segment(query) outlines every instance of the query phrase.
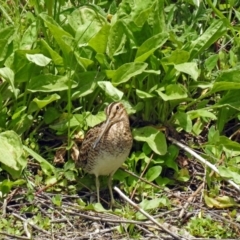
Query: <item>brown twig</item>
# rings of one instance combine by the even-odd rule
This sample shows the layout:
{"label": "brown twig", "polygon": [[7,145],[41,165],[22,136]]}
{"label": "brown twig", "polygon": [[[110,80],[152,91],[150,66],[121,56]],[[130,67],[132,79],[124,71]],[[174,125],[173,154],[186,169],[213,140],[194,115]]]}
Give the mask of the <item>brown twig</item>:
{"label": "brown twig", "polygon": [[26,240],[30,240],[31,238],[21,236],[15,235],[0,231],[0,235],[4,235],[10,237],[14,239]]}
{"label": "brown twig", "polygon": [[136,210],[140,212],[145,216],[159,227],[164,231],[174,238],[175,239],[180,240],[185,238],[182,238],[176,234],[170,231],[161,224],[154,219],[154,218],[141,208],[124,194],[122,193],[120,189],[115,186],[114,189],[121,197],[133,206]]}

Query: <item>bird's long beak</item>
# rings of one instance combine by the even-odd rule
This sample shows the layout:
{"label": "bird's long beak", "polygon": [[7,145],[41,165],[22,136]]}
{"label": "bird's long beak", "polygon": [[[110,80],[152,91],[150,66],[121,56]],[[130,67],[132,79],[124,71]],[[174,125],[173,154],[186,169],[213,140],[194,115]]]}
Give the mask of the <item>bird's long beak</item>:
{"label": "bird's long beak", "polygon": [[110,125],[110,121],[108,118],[103,129],[99,136],[93,144],[93,148],[96,148],[97,145],[101,139],[104,133],[109,129]]}

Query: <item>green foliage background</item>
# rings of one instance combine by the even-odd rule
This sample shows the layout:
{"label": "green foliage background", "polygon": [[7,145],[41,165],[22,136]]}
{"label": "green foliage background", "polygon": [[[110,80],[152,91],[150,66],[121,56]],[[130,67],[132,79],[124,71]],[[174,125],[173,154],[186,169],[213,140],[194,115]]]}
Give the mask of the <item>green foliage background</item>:
{"label": "green foliage background", "polygon": [[[173,182],[169,178],[159,175],[165,167],[173,169],[176,180],[185,181],[189,179],[188,173],[179,169],[175,160],[178,155],[178,149],[170,143],[167,147],[165,135],[154,126],[172,126],[180,133],[187,133],[193,138],[200,136],[204,139],[204,144],[189,142],[193,147],[202,149],[207,155],[208,160],[216,164],[224,154],[226,165],[221,167],[222,176],[233,179],[236,183],[240,183],[239,166],[240,145],[228,137],[237,135],[240,105],[239,22],[240,18],[239,1],[226,1],[222,5],[217,1],[173,1],[151,0],[95,1],[95,5],[85,1],[43,0],[19,1],[0,1],[0,142],[1,153],[0,160],[2,170],[6,170],[14,179],[21,177],[27,163],[27,156],[31,156],[38,161],[48,181],[59,178],[59,170],[52,166],[55,143],[60,143],[59,136],[68,136],[68,150],[72,145],[73,136],[78,131],[82,132],[104,120],[103,110],[107,103],[114,101],[123,101],[130,113],[134,115],[133,133],[135,142],[132,154],[127,162],[128,167],[137,174],[147,167],[145,178],[150,181],[154,181],[160,186]],[[115,178],[124,181],[126,191],[132,191],[134,184],[134,178],[117,173]],[[69,160],[64,167],[65,176],[69,181],[76,180],[76,171]],[[8,193],[14,184],[10,184],[4,191]],[[142,190],[148,187],[142,182]],[[2,182],[2,191],[7,184]]]}

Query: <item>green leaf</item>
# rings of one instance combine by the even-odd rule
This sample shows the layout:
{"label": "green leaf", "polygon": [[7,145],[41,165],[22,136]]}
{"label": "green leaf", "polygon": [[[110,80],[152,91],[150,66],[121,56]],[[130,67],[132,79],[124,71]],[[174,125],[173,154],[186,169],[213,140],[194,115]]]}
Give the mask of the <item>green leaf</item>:
{"label": "green leaf", "polygon": [[98,112],[98,114],[94,115],[89,112],[86,112],[87,115],[86,120],[88,126],[91,127],[92,127],[100,123],[101,122],[106,120],[106,116],[104,112]]}
{"label": "green leaf", "polygon": [[144,0],[146,1],[139,0],[135,0],[132,6],[131,18],[132,18],[134,22],[138,27],[142,27],[149,17],[149,15],[152,11],[154,5],[154,1],[150,0]]}
{"label": "green leaf", "polygon": [[36,65],[41,66],[43,67],[48,65],[51,61],[51,59],[47,57],[42,54],[26,54],[27,59],[31,62],[35,63]]}
{"label": "green leaf", "polygon": [[64,175],[68,181],[76,181],[75,175],[74,172],[69,170],[69,171],[64,172]]}
{"label": "green leaf", "polygon": [[19,136],[13,131],[8,131],[0,133],[0,153],[1,151],[0,158],[0,162],[6,166],[2,165],[2,169],[3,168],[9,172],[14,178],[20,176],[20,175],[22,171],[26,166],[27,162],[26,158],[23,157],[23,146]]}
{"label": "green leaf", "polygon": [[[177,84],[170,84],[163,88],[157,89],[156,91],[163,100],[166,101],[174,100],[183,99],[188,97],[187,92],[187,91],[183,85]],[[164,91],[165,89],[165,93]]]}
{"label": "green leaf", "polygon": [[150,148],[156,153],[160,155],[164,155],[167,151],[166,139],[164,134],[155,128],[151,127],[142,127],[144,128],[134,129],[133,131],[133,135],[135,140],[140,141],[147,142]]}
{"label": "green leaf", "polygon": [[10,68],[6,67],[2,68],[0,68],[0,75],[5,81],[9,82],[9,83],[11,87],[11,89],[15,97],[16,98],[17,98],[18,92],[19,91],[15,88],[14,81],[14,73]]}
{"label": "green leaf", "polygon": [[91,47],[98,53],[105,53],[106,51],[108,39],[110,29],[110,25],[108,24],[104,24],[98,33],[91,39],[90,40],[88,44]]}
{"label": "green leaf", "polygon": [[65,61],[67,64],[69,60],[70,62],[70,54],[73,50],[72,49],[73,43],[73,39],[72,35],[67,32],[60,27],[52,18],[45,13],[41,12],[39,15],[42,19],[60,47],[65,57]]}
{"label": "green leaf", "polygon": [[195,110],[187,112],[187,114],[192,120],[199,117],[204,117],[209,118],[213,120],[216,120],[217,118],[213,113],[207,110],[201,109],[197,110]]}
{"label": "green leaf", "polygon": [[189,60],[190,56],[189,52],[181,49],[177,49],[173,51],[170,56],[164,57],[161,59],[161,62],[165,65],[179,64],[187,62]]}
{"label": "green leaf", "polygon": [[[151,210],[158,209],[160,207],[169,207],[170,203],[169,205],[169,201],[168,199],[163,197],[162,198],[158,198],[154,197],[156,198],[150,200],[146,199],[143,200],[139,205],[140,207],[146,211]],[[136,218],[139,220],[143,220],[147,218],[142,214],[143,213],[138,212],[137,211]]]}
{"label": "green leaf", "polygon": [[9,46],[9,44],[13,41],[15,29],[14,25],[9,27],[1,28],[0,33],[0,61],[3,61],[6,57],[8,52]]}
{"label": "green leaf", "polygon": [[199,37],[194,41],[191,42],[190,49],[189,49],[191,53],[190,52],[191,58],[189,59],[192,59],[199,55],[205,50],[220,39],[226,32],[227,30],[227,24],[225,19],[219,19],[221,20],[217,20],[213,21],[209,28]]}
{"label": "green leaf", "polygon": [[207,71],[211,72],[217,65],[217,63],[219,59],[219,58],[218,54],[213,54],[215,55],[212,55],[206,59],[205,64],[205,68],[206,66]]}
{"label": "green leaf", "polygon": [[99,81],[97,82],[100,88],[111,98],[113,99],[111,100],[117,101],[121,100],[123,96],[123,92],[120,91],[112,85],[112,83],[108,81]]}
{"label": "green leaf", "polygon": [[133,77],[140,74],[147,68],[148,64],[146,63],[137,63],[131,62],[133,63],[126,63],[121,66],[116,70],[108,70],[106,71],[107,77],[112,79],[112,83],[116,86],[120,84],[128,81]]}
{"label": "green leaf", "polygon": [[32,92],[54,92],[66,90],[71,86],[73,88],[77,87],[77,83],[72,80],[67,77],[69,76],[59,76],[48,74],[44,74],[46,75],[41,75],[34,77],[29,81],[28,90]]}
{"label": "green leaf", "polygon": [[48,96],[47,96],[43,99],[34,98],[30,104],[28,113],[31,113],[35,111],[39,110],[43,108],[52,102],[53,102],[60,99],[60,96],[57,94],[53,94]]}
{"label": "green leaf", "polygon": [[221,73],[217,78],[211,89],[211,93],[227,90],[233,90],[240,89],[240,81],[239,77],[240,71],[239,67],[234,69],[226,70],[227,71],[222,71]]}
{"label": "green leaf", "polygon": [[21,113],[24,113],[27,108],[26,106],[22,106],[18,108],[14,111],[14,112],[12,116],[12,118],[13,120],[19,117],[20,117]]}
{"label": "green leaf", "polygon": [[239,205],[233,198],[226,196],[218,196],[214,198],[207,195],[206,191],[204,194],[204,198],[206,205],[210,208],[214,208],[212,207],[219,209],[228,208],[236,206],[239,207]]}
{"label": "green leaf", "polygon": [[150,168],[149,168],[146,174],[145,173],[145,178],[149,181],[151,182],[155,180],[161,173],[162,171],[162,167],[160,166],[154,166]]}
{"label": "green leaf", "polygon": [[74,52],[75,57],[78,63],[84,70],[85,71],[86,71],[88,67],[94,64],[94,61],[90,60],[91,59],[84,58],[80,56],[79,55],[77,52]]}
{"label": "green leaf", "polygon": [[124,52],[124,45],[126,41],[125,28],[121,21],[122,20],[118,20],[111,28],[109,32],[107,47],[108,50],[107,53],[109,56],[111,58]]}
{"label": "green leaf", "polygon": [[56,172],[56,170],[53,165],[51,165],[48,161],[43,158],[38,154],[34,151],[26,146],[23,146],[23,149],[31,155],[41,166],[43,172],[48,176],[54,175]]}
{"label": "green leaf", "polygon": [[160,158],[164,161],[164,165],[165,165],[169,168],[171,168],[175,170],[177,173],[178,171],[178,165],[176,159],[178,157],[179,153],[179,148],[174,145],[170,145],[168,148],[167,152],[168,153],[163,156]]}
{"label": "green leaf", "polygon": [[38,34],[36,25],[36,21],[34,21],[26,30],[23,34],[21,38],[20,45],[20,49],[29,50],[33,49],[34,48],[33,45],[37,42],[38,38]]}
{"label": "green leaf", "polygon": [[147,92],[142,91],[138,89],[136,89],[136,93],[139,98],[146,99],[155,97],[156,96]]}
{"label": "green leaf", "polygon": [[153,54],[155,50],[160,48],[168,39],[168,34],[166,33],[160,33],[146,40],[138,49],[135,60],[133,61],[138,62],[144,62],[149,56]]}
{"label": "green leaf", "polygon": [[[79,47],[86,45],[93,38],[97,35],[102,28],[107,22],[107,19],[102,16],[98,10],[94,8],[94,5],[89,6],[85,5],[85,6],[80,7],[75,10],[69,15],[68,16],[68,22],[72,28],[75,33],[75,39]],[[104,38],[101,34],[97,36],[102,38],[101,39],[101,43],[103,43],[103,38]]]}
{"label": "green leaf", "polygon": [[197,80],[197,79],[199,75],[198,69],[197,67],[197,63],[193,62],[184,62],[186,63],[182,63],[180,64],[174,65],[175,69],[179,71],[180,72],[181,72],[185,73],[189,75],[195,80]]}
{"label": "green leaf", "polygon": [[87,72],[83,72],[78,74],[77,76],[78,86],[72,90],[72,97],[73,99],[82,97],[86,96],[90,94],[96,89],[97,85],[97,81],[101,81],[105,78],[105,74],[96,72],[97,71],[89,71]]}
{"label": "green leaf", "polygon": [[192,123],[191,119],[188,114],[187,114],[183,112],[177,112],[174,116],[174,118],[177,124],[187,132],[191,132],[192,128]]}
{"label": "green leaf", "polygon": [[229,156],[233,157],[234,156],[240,155],[240,144],[236,142],[231,140],[224,136],[220,136],[218,142],[216,142],[217,144],[223,146],[224,151],[229,154]]}
{"label": "green leaf", "polygon": [[43,40],[45,39],[41,39],[39,42],[39,45],[40,43],[42,53],[52,59],[52,60],[57,67],[63,67],[64,64],[63,59],[59,54],[50,47],[46,41]]}
{"label": "green leaf", "polygon": [[220,176],[224,178],[225,179],[233,180],[236,184],[240,184],[240,174],[238,172],[234,171],[229,168],[223,166],[219,166],[218,168]]}

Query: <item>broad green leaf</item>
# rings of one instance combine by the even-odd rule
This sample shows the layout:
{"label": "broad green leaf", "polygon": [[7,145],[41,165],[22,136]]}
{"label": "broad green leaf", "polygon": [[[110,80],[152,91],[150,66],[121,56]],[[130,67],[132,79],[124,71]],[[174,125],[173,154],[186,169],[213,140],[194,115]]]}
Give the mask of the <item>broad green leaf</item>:
{"label": "broad green leaf", "polygon": [[168,38],[168,34],[166,33],[160,33],[146,40],[138,49],[134,62],[144,62],[148,57],[154,53],[156,49],[158,49],[166,42]]}
{"label": "broad green leaf", "polygon": [[18,186],[22,185],[26,183],[26,181],[22,179],[19,179],[15,181],[11,181],[8,179],[3,180],[0,184],[0,198],[1,197],[2,197],[1,195],[5,195],[9,193],[11,190],[13,186]]}
{"label": "broad green leaf", "polygon": [[235,156],[240,155],[240,144],[237,142],[233,141],[229,139],[225,136],[221,136],[220,135],[219,140],[217,143],[218,145],[223,146],[224,151],[232,157]]}
{"label": "broad green leaf", "polygon": [[1,198],[8,194],[11,190],[13,186],[12,181],[8,180],[10,179],[6,179],[1,182],[0,183],[0,196]]}
{"label": "broad green leaf", "polygon": [[70,171],[66,171],[65,170],[64,175],[68,181],[76,181],[75,174],[73,171],[69,170]]}
{"label": "broad green leaf", "polygon": [[20,49],[25,50],[29,50],[33,49],[34,44],[37,42],[38,38],[38,34],[36,25],[36,21],[34,21],[26,30],[23,34],[21,38],[20,45]]}
{"label": "broad green leaf", "polygon": [[187,132],[191,132],[192,128],[192,123],[191,119],[188,114],[184,113],[186,112],[179,112],[181,111],[177,112],[174,116],[174,120],[175,118],[176,124],[177,124]]}
{"label": "broad green leaf", "polygon": [[166,26],[167,24],[165,19],[164,2],[165,1],[155,1],[155,5],[153,7],[153,17],[151,18],[152,22],[151,24],[153,29],[153,33],[154,35],[158,33],[160,33],[166,31],[167,27]]}
{"label": "broad green leaf", "polygon": [[192,120],[199,117],[204,117],[209,118],[213,120],[216,120],[217,118],[213,113],[207,110],[201,109],[197,110],[195,110],[187,112],[187,114]]}
{"label": "broad green leaf", "polygon": [[107,53],[109,56],[111,58],[124,52],[124,45],[126,41],[125,28],[121,20],[119,20],[112,26],[109,32],[107,48]]}
{"label": "broad green leaf", "polygon": [[26,159],[22,157],[23,153],[23,146],[19,136],[13,131],[8,131],[0,133],[0,153],[1,151],[0,158],[0,162],[6,166],[9,173],[12,174],[11,169],[16,171],[16,173],[20,174],[25,167],[27,163]]}
{"label": "broad green leaf", "polygon": [[217,92],[228,90],[233,90],[240,89],[240,82],[235,82],[237,83],[231,82],[215,82],[213,85],[212,89],[211,90],[211,94]]}
{"label": "broad green leaf", "polygon": [[39,75],[39,70],[40,72],[41,67],[31,63],[26,57],[26,54],[29,53],[34,54],[38,52],[37,50],[16,50],[15,52],[14,50],[13,60],[13,64],[12,62],[11,68],[16,76],[14,78],[15,84],[26,82],[28,82],[30,78],[36,75]]}
{"label": "broad green leaf", "polygon": [[44,39],[42,39],[39,41],[39,45],[40,43],[42,53],[52,59],[52,60],[57,67],[63,67],[64,61],[63,63],[63,58],[55,51],[52,49]]}
{"label": "broad green leaf", "polygon": [[108,70],[106,71],[107,77],[112,79],[112,83],[116,86],[120,84],[128,81],[133,77],[140,74],[147,68],[148,64],[146,63],[140,63],[130,62],[132,63],[128,63],[124,64],[121,66],[116,70]]}
{"label": "broad green leaf", "polygon": [[192,41],[192,42],[189,49],[191,53],[190,52],[191,58],[189,59],[192,59],[199,55],[209,47],[216,42],[226,33],[227,29],[227,25],[226,20],[222,19],[218,20],[213,21],[209,28],[199,37],[194,41]]}
{"label": "broad green leaf", "polygon": [[219,209],[228,208],[236,206],[239,207],[239,204],[232,198],[228,196],[218,196],[213,198],[213,197],[208,196],[206,192],[204,194],[204,198],[206,205],[210,208],[215,208]]}
{"label": "broad green leaf", "polygon": [[0,33],[0,61],[2,61],[6,58],[9,47],[9,45],[13,40],[14,37],[15,27],[11,26],[9,27],[1,28]]}
{"label": "broad green leaf", "polygon": [[87,126],[92,127],[93,127],[98,124],[106,120],[106,116],[104,112],[98,112],[98,114],[94,115],[89,112],[86,112],[87,116],[86,118]]}
{"label": "broad green leaf", "polygon": [[157,129],[152,127],[142,127],[144,128],[134,129],[133,131],[133,135],[135,140],[140,141],[147,142],[147,143],[152,150],[156,153],[160,155],[164,155],[167,151],[166,139],[164,134]]}
{"label": "broad green leaf", "polygon": [[57,94],[51,94],[53,95],[46,96],[46,97],[42,99],[34,98],[30,104],[29,108],[28,113],[31,113],[35,111],[39,110],[43,108],[52,102],[60,99],[60,96]]}
{"label": "broad green leaf", "polygon": [[162,204],[162,199],[160,198],[153,198],[155,199],[147,200],[149,199],[145,199],[138,205],[145,210],[149,210],[158,208],[160,204],[161,202]]}
{"label": "broad green leaf", "polygon": [[177,84],[170,84],[166,86],[164,90],[164,88],[157,89],[156,91],[163,100],[166,101],[174,100],[183,99],[188,97],[187,92],[187,91],[183,85]]}
{"label": "broad green leaf", "polygon": [[115,101],[117,101],[121,100],[123,96],[123,92],[114,87],[111,82],[107,81],[99,81],[97,82],[100,88],[111,98]]}
{"label": "broad green leaf", "polygon": [[94,71],[87,71],[89,72],[84,72],[80,73],[76,76],[77,78],[78,86],[72,90],[72,97],[73,99],[86,96],[90,94],[96,89],[98,80],[99,81],[101,81],[105,78],[105,74],[100,72],[101,73]]}
{"label": "broad green leaf", "polygon": [[145,173],[145,178],[149,181],[151,182],[155,180],[161,173],[162,171],[162,167],[160,166],[154,166],[150,168],[149,168],[146,174]]}
{"label": "broad green leaf", "polygon": [[[163,197],[162,198],[158,198],[154,197],[156,198],[150,200],[146,199],[143,200],[139,205],[140,207],[146,211],[151,210],[158,209],[160,207],[169,207],[170,204],[168,199]],[[138,220],[142,220],[146,219],[146,216],[139,212],[137,212],[136,217]]]}
{"label": "broad green leaf", "polygon": [[54,92],[66,90],[71,86],[73,88],[77,87],[77,83],[72,80],[67,77],[69,76],[59,76],[48,74],[44,74],[46,75],[41,75],[34,77],[29,81],[28,90],[28,91],[35,92]]}
{"label": "broad green leaf", "polygon": [[185,62],[187,63],[183,63],[175,65],[174,64],[175,69],[179,71],[180,72],[181,72],[185,73],[189,75],[195,80],[197,80],[197,79],[199,75],[198,69],[197,67],[197,63],[193,62]]}
{"label": "broad green leaf", "polygon": [[43,158],[37,153],[31,149],[26,146],[23,146],[23,149],[35,159],[41,166],[43,172],[48,176],[54,175],[56,172],[56,170],[53,165],[51,165],[48,161]]}
{"label": "broad green leaf", "polygon": [[51,61],[51,59],[47,57],[42,54],[26,54],[27,59],[31,62],[35,63],[36,65],[41,66],[43,67],[48,65]]}
{"label": "broad green leaf", "polygon": [[72,35],[67,32],[60,27],[52,18],[45,13],[40,13],[39,15],[42,19],[60,47],[65,57],[65,62],[70,61],[70,54],[73,50],[72,49],[73,43],[73,39]]}
{"label": "broad green leaf", "polygon": [[221,73],[217,78],[211,90],[211,93],[217,92],[225,90],[233,90],[240,89],[240,80],[239,76],[240,74],[240,70],[239,68],[235,68],[230,70],[222,71]]}
{"label": "broad green leaf", "polygon": [[170,56],[164,57],[160,61],[166,65],[179,64],[187,62],[189,60],[190,56],[189,52],[181,49],[177,49],[173,51]]}
{"label": "broad green leaf", "polygon": [[4,80],[8,82],[9,82],[9,83],[11,87],[11,89],[15,97],[16,98],[17,98],[18,92],[18,91],[15,87],[14,82],[15,76],[14,78],[14,73],[10,68],[6,67],[2,68],[0,68],[0,77]]}
{"label": "broad green leaf", "polygon": [[98,53],[105,53],[106,51],[108,39],[110,29],[110,25],[108,24],[104,24],[99,32],[92,38],[90,40],[88,44],[91,47]]}
{"label": "broad green leaf", "polygon": [[135,0],[133,4],[132,3],[132,8],[131,17],[136,25],[141,28],[148,19],[149,15],[152,11],[154,5],[154,1],[150,0],[144,0],[146,1],[139,0]]}
{"label": "broad green leaf", "polygon": [[94,62],[94,61],[91,60],[87,58],[84,58],[80,56],[79,55],[77,52],[74,52],[75,57],[80,66],[85,70],[83,71],[87,71],[87,68],[95,63]]}
{"label": "broad green leaf", "polygon": [[61,98],[60,97],[58,94],[53,94],[48,96],[47,96],[43,99],[42,100],[37,98],[35,98],[34,97],[33,102],[35,102],[40,110],[41,109],[43,108],[52,102],[57,100]]}
{"label": "broad green leaf", "polygon": [[234,171],[229,168],[223,166],[219,166],[218,168],[220,176],[224,178],[224,179],[228,179],[233,180],[236,184],[240,184],[240,174],[236,171]]}
{"label": "broad green leaf", "polygon": [[213,54],[215,55],[212,55],[206,59],[205,64],[206,69],[210,72],[217,66],[217,61],[218,63],[219,58],[218,54]]}
{"label": "broad green leaf", "polygon": [[94,9],[93,4],[92,6],[88,5],[90,6],[83,6],[75,10],[69,15],[68,16],[68,21],[70,25],[75,32],[75,40],[80,47],[86,45],[91,39],[95,37],[97,33],[101,30],[102,26],[106,24],[107,23],[107,19],[102,16],[99,10]]}
{"label": "broad green leaf", "polygon": [[143,99],[152,98],[156,96],[147,92],[142,91],[138,89],[136,89],[136,93],[138,97]]}

